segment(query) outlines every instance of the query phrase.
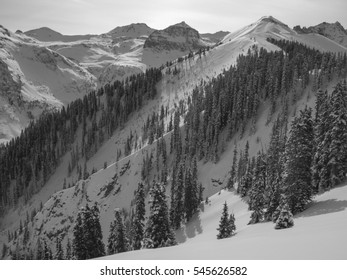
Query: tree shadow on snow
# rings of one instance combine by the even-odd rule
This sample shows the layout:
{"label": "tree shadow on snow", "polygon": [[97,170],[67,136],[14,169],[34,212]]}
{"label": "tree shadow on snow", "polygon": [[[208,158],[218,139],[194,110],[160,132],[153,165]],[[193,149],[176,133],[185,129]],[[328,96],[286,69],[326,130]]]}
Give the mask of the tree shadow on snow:
{"label": "tree shadow on snow", "polygon": [[188,238],[190,239],[203,232],[203,229],[201,223],[200,215],[200,211],[198,211],[198,212],[194,214],[190,221],[183,227],[176,231],[176,239],[178,243],[184,243],[187,239]]}
{"label": "tree shadow on snow", "polygon": [[329,199],[330,200],[316,202],[312,202],[308,205],[308,209],[307,209],[303,212],[295,216],[296,218],[303,217],[309,217],[318,215],[322,215],[331,213],[338,212],[345,210],[347,207],[347,200],[343,200]]}

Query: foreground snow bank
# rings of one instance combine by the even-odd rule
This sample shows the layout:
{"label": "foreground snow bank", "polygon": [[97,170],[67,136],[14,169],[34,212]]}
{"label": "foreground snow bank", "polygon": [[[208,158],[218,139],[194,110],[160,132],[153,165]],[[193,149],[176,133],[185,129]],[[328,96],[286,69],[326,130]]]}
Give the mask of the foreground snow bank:
{"label": "foreground snow bank", "polygon": [[[269,222],[253,225],[247,225],[250,215],[246,203],[233,193],[224,191],[211,197],[208,205],[204,205],[200,214],[195,216],[193,220],[182,230],[177,233],[177,239],[181,244],[177,246],[157,249],[134,251],[105,257],[105,259],[347,259],[347,243],[345,239],[347,235],[347,186],[341,186],[316,197],[307,210],[294,217],[294,227],[282,230],[274,230],[274,224]],[[217,240],[216,235],[223,204],[226,200],[230,211],[234,212],[236,219],[236,235],[227,239]]]}

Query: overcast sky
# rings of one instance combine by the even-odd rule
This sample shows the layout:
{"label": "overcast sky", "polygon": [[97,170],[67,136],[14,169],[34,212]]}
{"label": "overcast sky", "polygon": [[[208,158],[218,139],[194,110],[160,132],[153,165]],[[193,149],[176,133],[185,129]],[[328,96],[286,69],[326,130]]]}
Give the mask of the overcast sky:
{"label": "overcast sky", "polygon": [[125,0],[121,1],[117,0],[0,0],[0,24],[12,31],[20,30],[25,31],[45,26],[49,27],[63,34],[99,34],[107,32],[116,27],[133,23],[143,22],[155,29],[162,29],[179,22],[184,21],[201,33],[214,32],[221,30],[232,31],[254,22],[264,15],[271,15],[292,27],[296,25],[306,26],[315,25],[324,21],[329,22],[339,22],[347,29],[347,0],[248,0],[214,0],[210,1],[202,0]]}

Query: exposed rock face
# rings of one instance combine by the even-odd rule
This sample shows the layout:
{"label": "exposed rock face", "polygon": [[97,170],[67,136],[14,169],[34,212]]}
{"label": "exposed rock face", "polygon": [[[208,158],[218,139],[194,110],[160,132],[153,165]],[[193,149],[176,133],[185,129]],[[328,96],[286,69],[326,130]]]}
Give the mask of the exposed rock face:
{"label": "exposed rock face", "polygon": [[184,52],[187,51],[196,50],[206,45],[206,43],[202,40],[198,31],[192,28],[184,22],[182,22],[171,26],[163,30],[155,31],[148,37],[149,38],[145,41],[144,48],[150,48],[154,49],[158,51],[166,50],[170,51],[172,50],[176,50]]}
{"label": "exposed rock face", "polygon": [[148,26],[144,23],[134,23],[129,25],[117,27],[105,34],[109,35],[113,38],[125,37],[126,38],[138,38],[144,36],[149,36],[153,31],[154,33],[155,29],[153,29]]}

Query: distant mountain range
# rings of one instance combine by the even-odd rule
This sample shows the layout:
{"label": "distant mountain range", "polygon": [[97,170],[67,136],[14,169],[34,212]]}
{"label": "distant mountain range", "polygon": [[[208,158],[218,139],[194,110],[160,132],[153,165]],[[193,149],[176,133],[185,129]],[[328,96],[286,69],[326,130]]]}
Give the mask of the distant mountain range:
{"label": "distant mountain range", "polygon": [[[216,57],[211,61],[219,71],[224,68],[229,66],[239,54],[255,44],[272,50],[277,48],[266,42],[266,38],[273,37],[299,41],[321,50],[336,51],[344,51],[347,46],[347,32],[338,22],[333,24],[323,23],[319,25],[307,28],[296,27],[292,29],[272,17],[264,17],[257,22],[232,33],[222,31],[212,34],[208,33],[202,34],[184,22],[173,25],[161,30],[156,30],[143,23],[135,23],[125,26],[118,27],[106,33],[98,35],[64,35],[49,28],[44,27],[24,32],[19,31],[13,33],[0,25],[0,69],[2,76],[0,92],[0,143],[5,142],[20,134],[21,129],[28,125],[29,121],[36,118],[44,111],[57,109],[73,100],[106,83],[123,79],[133,74],[142,72],[149,67],[157,67],[202,48],[210,47],[221,42],[226,45],[215,51]],[[319,38],[313,34],[319,34],[326,37]],[[328,38],[336,42],[329,42],[323,38]]]}

